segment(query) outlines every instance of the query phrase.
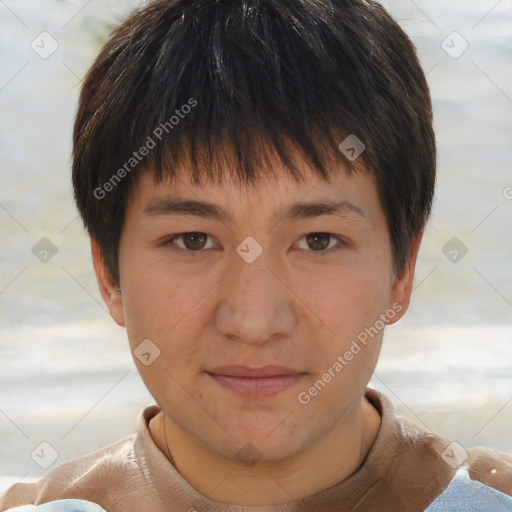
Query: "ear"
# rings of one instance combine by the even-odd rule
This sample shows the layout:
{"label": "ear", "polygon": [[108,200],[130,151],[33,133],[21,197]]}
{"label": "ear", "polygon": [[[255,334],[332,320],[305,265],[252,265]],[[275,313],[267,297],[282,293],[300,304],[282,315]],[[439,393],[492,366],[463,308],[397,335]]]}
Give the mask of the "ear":
{"label": "ear", "polygon": [[395,313],[393,317],[388,317],[387,322],[388,325],[395,323],[403,316],[409,307],[413,284],[416,262],[423,235],[423,230],[412,240],[411,249],[406,263],[394,282],[392,288],[390,297],[389,310],[393,310]]}
{"label": "ear", "polygon": [[97,281],[101,295],[112,317],[116,323],[122,327],[125,327],[124,311],[121,292],[115,283],[108,269],[105,264],[101,250],[97,242],[91,236],[91,251],[93,264]]}

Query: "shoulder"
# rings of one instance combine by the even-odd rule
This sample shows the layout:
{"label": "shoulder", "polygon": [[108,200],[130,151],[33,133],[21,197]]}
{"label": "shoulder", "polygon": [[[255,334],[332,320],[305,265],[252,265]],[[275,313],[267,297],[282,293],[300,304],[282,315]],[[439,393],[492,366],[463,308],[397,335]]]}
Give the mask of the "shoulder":
{"label": "shoulder", "polygon": [[111,488],[122,489],[126,477],[138,470],[134,449],[134,444],[137,434],[132,434],[118,441],[83,456],[65,462],[55,467],[40,479],[34,482],[28,483],[21,482],[13,485],[0,494],[0,511],[28,504],[38,504],[56,500],[74,498],[97,502],[101,497],[101,491],[107,482]]}
{"label": "shoulder", "polygon": [[459,468],[448,486],[428,507],[424,512],[443,512],[449,510],[467,510],[483,512],[510,512],[512,509],[512,497],[478,481],[470,478],[468,469],[464,468]]}
{"label": "shoulder", "polygon": [[41,505],[24,505],[6,510],[5,512],[106,512],[105,510],[95,503],[86,500],[70,499],[64,499],[60,500],[56,500],[45,503]]}
{"label": "shoulder", "polygon": [[[502,453],[488,447],[480,447],[467,448],[402,416],[396,416],[399,444],[402,448],[398,450],[394,466],[398,465],[399,470],[391,472],[389,484],[402,489],[402,484],[408,486],[415,485],[422,480],[428,484],[417,495],[418,509],[434,512],[450,510],[471,510],[483,512],[510,512],[512,508],[512,454]],[[411,505],[416,503],[413,498]]]}
{"label": "shoulder", "polygon": [[512,453],[503,453],[488,447],[481,446],[467,448],[443,436],[429,430],[401,416],[396,416],[402,430],[402,442],[413,445],[426,444],[431,452],[437,452],[446,464],[454,470],[465,469],[470,479],[483,484],[512,497]]}
{"label": "shoulder", "polygon": [[[474,510],[496,512],[512,510],[512,454],[499,452],[489,447],[482,446],[467,448],[441,435],[435,433],[403,417],[397,416],[398,422],[401,428],[402,442],[415,447],[414,451],[421,454],[421,465],[428,464],[430,460],[438,459],[442,466],[451,472],[452,477],[447,485],[443,485],[442,490],[427,510],[432,511],[451,510],[450,506],[458,505],[460,510]],[[439,470],[440,464],[433,464]]]}
{"label": "shoulder", "polygon": [[468,449],[467,468],[471,479],[482,483],[505,494],[512,496],[512,454],[502,453],[488,447],[476,447]]}

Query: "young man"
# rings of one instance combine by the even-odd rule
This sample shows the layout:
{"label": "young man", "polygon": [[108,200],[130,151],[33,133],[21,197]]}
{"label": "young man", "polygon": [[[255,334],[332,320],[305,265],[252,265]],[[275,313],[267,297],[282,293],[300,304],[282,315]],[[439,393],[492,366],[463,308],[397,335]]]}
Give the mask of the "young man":
{"label": "young man", "polygon": [[365,0],[159,0],[138,11],[115,31],[84,80],[74,132],[73,181],[77,205],[91,238],[92,255],[100,291],[113,319],[126,329],[135,364],[157,404],[139,415],[137,433],[88,455],[61,464],[36,483],[15,485],[0,496],[0,509],[37,510],[105,510],[109,512],[248,511],[371,511],[512,510],[512,457],[483,447],[469,450],[396,414],[385,395],[367,386],[378,359],[385,326],[400,320],[408,308],[418,250],[433,198],[436,160],[430,94],[411,41],[379,4]]}

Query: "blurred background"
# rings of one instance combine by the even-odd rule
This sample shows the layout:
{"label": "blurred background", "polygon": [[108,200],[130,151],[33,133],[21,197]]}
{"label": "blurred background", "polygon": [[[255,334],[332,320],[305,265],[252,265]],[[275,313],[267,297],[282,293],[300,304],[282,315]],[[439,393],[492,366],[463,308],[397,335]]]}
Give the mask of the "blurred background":
{"label": "blurred background", "polygon": [[[0,248],[0,485],[39,477],[54,465],[106,445],[134,431],[137,414],[154,401],[145,388],[132,361],[124,330],[113,323],[98,292],[90,257],[89,242],[74,206],[70,176],[72,128],[81,81],[112,27],[143,2],[132,0],[0,0]],[[393,402],[398,412],[467,447],[485,445],[512,453],[512,179],[512,0],[388,0],[384,4],[414,41],[430,85],[434,104],[439,157],[437,193],[433,212],[419,257],[411,308],[403,320],[387,329],[381,358],[369,386],[383,391]]]}

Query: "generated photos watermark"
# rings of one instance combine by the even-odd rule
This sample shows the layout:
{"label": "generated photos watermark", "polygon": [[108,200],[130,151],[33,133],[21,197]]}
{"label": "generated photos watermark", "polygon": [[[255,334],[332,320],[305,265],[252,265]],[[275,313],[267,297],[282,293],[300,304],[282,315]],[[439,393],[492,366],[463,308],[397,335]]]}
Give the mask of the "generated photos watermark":
{"label": "generated photos watermark", "polygon": [[380,315],[378,320],[370,327],[366,328],[358,334],[356,339],[352,341],[350,348],[345,351],[343,355],[339,355],[337,359],[307,391],[301,391],[297,397],[298,401],[303,405],[307,405],[311,400],[314,397],[325,388],[327,384],[341,372],[367,344],[369,340],[374,338],[385,328],[387,320],[392,320],[396,315],[402,311],[403,307],[400,303],[395,303],[385,313]]}
{"label": "generated photos watermark", "polygon": [[153,130],[152,134],[148,136],[145,143],[140,147],[138,151],[134,151],[131,157],[102,185],[94,189],[93,195],[96,199],[101,200],[119,184],[131,171],[134,168],[157,146],[158,142],[162,141],[163,137],[175,128],[198,103],[192,96],[187,102],[178,109],[176,109],[174,114],[166,122],[162,123]]}

